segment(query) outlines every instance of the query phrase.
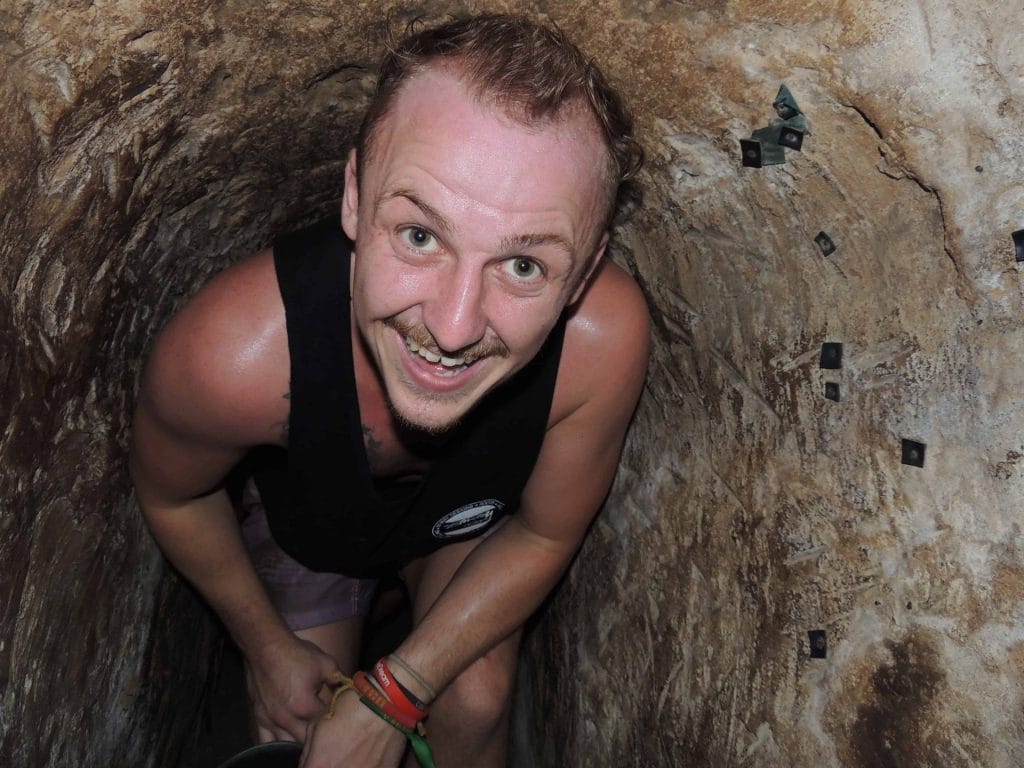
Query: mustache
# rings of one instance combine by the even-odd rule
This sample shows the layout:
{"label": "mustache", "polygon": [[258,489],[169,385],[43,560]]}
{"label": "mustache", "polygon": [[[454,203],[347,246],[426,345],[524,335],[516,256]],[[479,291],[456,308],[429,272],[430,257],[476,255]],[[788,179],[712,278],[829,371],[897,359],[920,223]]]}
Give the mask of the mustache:
{"label": "mustache", "polygon": [[[458,350],[443,350],[445,357],[463,357],[467,364],[488,356],[507,357],[509,353],[507,346],[498,339],[485,339]],[[395,330],[405,338],[426,349],[438,354],[442,354],[442,349],[425,326],[394,318],[390,318],[384,322],[389,327]]]}

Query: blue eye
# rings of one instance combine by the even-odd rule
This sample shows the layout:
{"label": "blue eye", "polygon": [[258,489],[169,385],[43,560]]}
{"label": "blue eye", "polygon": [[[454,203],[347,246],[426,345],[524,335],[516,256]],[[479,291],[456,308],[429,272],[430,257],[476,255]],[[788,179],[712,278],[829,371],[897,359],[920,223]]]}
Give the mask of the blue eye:
{"label": "blue eye", "polygon": [[529,258],[523,257],[515,257],[507,261],[507,267],[510,273],[516,278],[522,280],[530,280],[542,276],[542,271],[538,263]]}
{"label": "blue eye", "polygon": [[401,235],[407,244],[419,250],[429,251],[436,247],[436,238],[427,230],[423,228],[414,226],[404,228],[401,232]]}

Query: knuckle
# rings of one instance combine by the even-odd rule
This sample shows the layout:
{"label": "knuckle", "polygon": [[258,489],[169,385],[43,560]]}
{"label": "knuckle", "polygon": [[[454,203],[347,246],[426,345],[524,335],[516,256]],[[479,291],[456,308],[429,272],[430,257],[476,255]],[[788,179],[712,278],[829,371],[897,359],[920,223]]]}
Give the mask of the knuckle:
{"label": "knuckle", "polygon": [[288,710],[282,707],[272,707],[269,712],[269,718],[272,723],[277,726],[282,726],[288,721]]}

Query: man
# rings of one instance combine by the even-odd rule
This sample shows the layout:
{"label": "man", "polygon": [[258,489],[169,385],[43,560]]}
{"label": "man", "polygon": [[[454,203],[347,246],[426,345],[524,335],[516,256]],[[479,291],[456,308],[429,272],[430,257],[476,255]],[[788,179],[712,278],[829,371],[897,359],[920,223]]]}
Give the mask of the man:
{"label": "man", "polygon": [[[396,767],[403,758],[407,737],[349,692],[337,696],[333,716],[324,717],[331,675],[354,670],[371,576],[399,572],[411,594],[414,629],[398,649],[361,682],[365,694],[415,722],[429,709],[430,740],[439,766],[504,766],[510,697],[522,626],[565,571],[610,486],[642,383],[648,354],[648,317],[640,291],[627,275],[603,256],[618,187],[640,164],[628,117],[595,68],[558,32],[518,18],[487,15],[418,32],[390,53],[346,171],[340,220],[291,237],[218,275],[174,318],[157,342],[141,387],[130,464],[141,506],[162,550],[215,608],[243,653],[259,738],[306,740],[303,766]],[[247,456],[261,455],[244,495],[243,534],[224,486],[227,474]]]}

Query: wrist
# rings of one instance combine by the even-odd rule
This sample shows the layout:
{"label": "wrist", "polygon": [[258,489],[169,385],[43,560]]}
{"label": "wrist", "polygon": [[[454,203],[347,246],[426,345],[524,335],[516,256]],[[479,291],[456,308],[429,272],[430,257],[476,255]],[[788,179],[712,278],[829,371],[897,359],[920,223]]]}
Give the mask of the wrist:
{"label": "wrist", "polygon": [[360,670],[352,678],[353,686],[363,699],[364,704],[370,705],[375,712],[389,723],[405,731],[415,731],[426,716],[427,711],[408,711],[408,708],[398,704],[380,688],[372,676]]}
{"label": "wrist", "polygon": [[[415,717],[404,711],[404,707],[398,705],[382,691],[376,677],[368,676],[364,671],[358,671],[351,681],[351,686],[359,694],[361,702],[382,720],[408,739],[412,751],[420,765],[426,768],[433,768],[435,764],[422,721],[426,716],[426,712],[418,712]],[[386,662],[375,666],[375,675],[382,670],[386,673]],[[388,676],[389,687],[393,690],[397,684]]]}
{"label": "wrist", "polygon": [[419,722],[428,716],[429,711],[426,703],[412,691],[396,679],[385,657],[380,659],[374,666],[372,671],[374,680],[381,691],[404,715]]}
{"label": "wrist", "polygon": [[382,659],[399,689],[414,702],[418,701],[425,706],[433,702],[437,697],[437,692],[427,679],[395,652]]}
{"label": "wrist", "polygon": [[292,645],[300,643],[298,638],[285,627],[275,627],[269,626],[256,631],[249,631],[244,638],[235,637],[236,644],[250,663],[256,666],[267,666],[279,663],[282,655],[286,654]]}

